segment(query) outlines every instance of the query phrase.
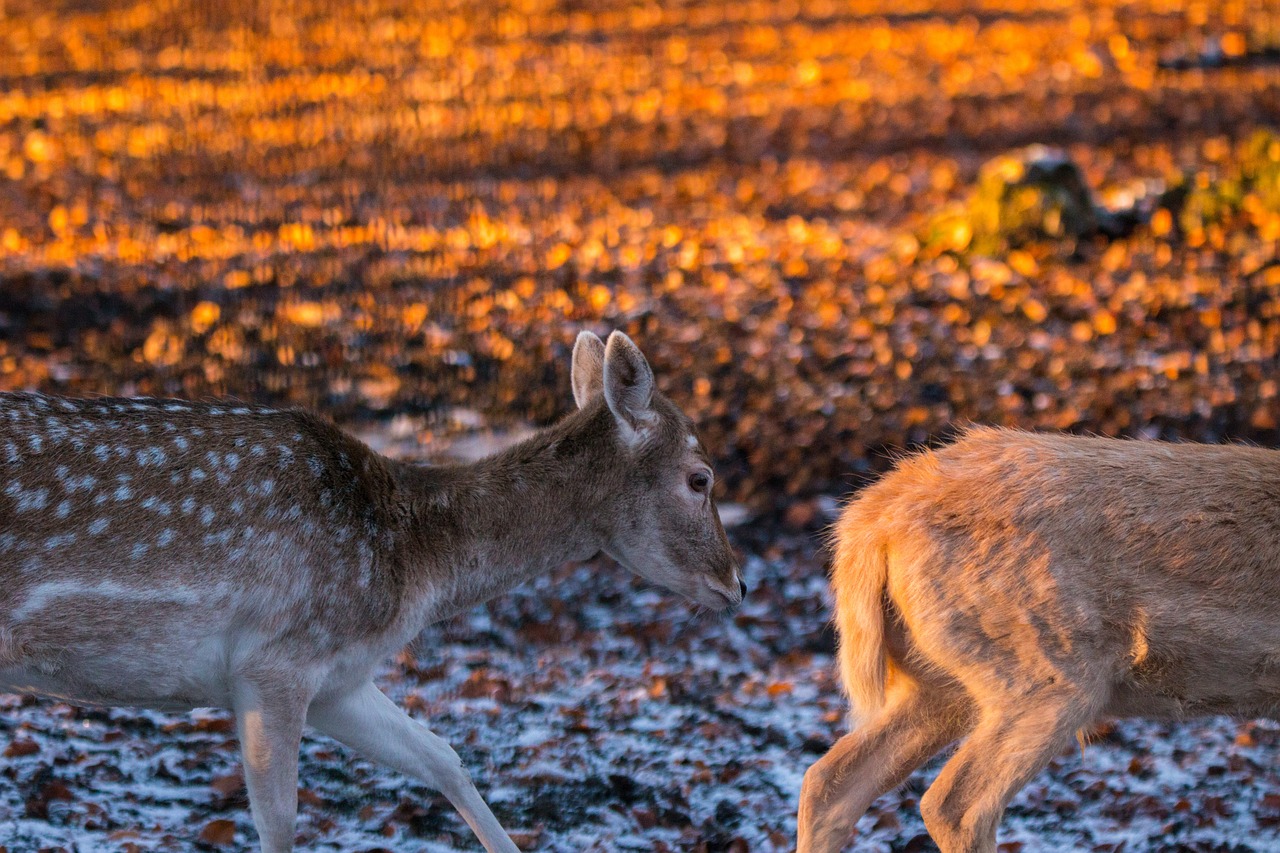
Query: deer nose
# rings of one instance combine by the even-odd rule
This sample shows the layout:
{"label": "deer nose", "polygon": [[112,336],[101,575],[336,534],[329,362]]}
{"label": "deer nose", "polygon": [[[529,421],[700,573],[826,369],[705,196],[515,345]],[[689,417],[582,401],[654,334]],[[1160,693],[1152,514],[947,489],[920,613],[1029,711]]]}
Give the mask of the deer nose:
{"label": "deer nose", "polygon": [[748,587],[743,579],[739,578],[740,593],[742,598],[745,599],[748,591]]}

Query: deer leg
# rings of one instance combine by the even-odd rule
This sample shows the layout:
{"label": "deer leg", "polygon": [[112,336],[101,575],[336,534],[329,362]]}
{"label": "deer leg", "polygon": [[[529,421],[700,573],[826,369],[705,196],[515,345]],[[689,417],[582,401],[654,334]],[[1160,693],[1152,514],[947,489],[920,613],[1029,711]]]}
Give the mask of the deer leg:
{"label": "deer leg", "polygon": [[879,796],[901,784],[913,771],[948,744],[962,736],[969,727],[967,707],[935,693],[926,693],[913,682],[896,696],[878,714],[839,741],[805,773],[799,808],[797,853],[837,853],[851,845],[858,820]]}
{"label": "deer leg", "polygon": [[927,829],[943,853],[994,853],[996,849],[996,830],[1005,809],[1012,797],[1072,741],[1073,733],[1093,719],[1092,704],[1078,695],[1022,696],[998,708],[983,708],[981,722],[957,751],[922,798],[921,809]]}
{"label": "deer leg", "polygon": [[389,699],[373,683],[369,682],[349,694],[312,705],[307,718],[311,725],[369,758],[420,780],[443,794],[459,812],[489,853],[520,853],[479,794],[455,751],[444,741],[425,727],[412,719]]}
{"label": "deer leg", "polygon": [[245,778],[254,824],[259,834],[263,853],[290,853],[294,847],[297,801],[298,757],[307,699],[301,690],[260,688],[246,683],[237,686],[234,709],[245,769]]}

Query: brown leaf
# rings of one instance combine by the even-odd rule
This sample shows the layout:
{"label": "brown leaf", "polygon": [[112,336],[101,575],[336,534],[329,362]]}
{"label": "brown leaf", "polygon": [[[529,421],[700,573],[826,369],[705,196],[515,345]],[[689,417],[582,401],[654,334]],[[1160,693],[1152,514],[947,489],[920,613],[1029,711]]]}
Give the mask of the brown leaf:
{"label": "brown leaf", "polygon": [[244,786],[244,779],[241,773],[237,772],[231,774],[215,777],[210,784],[214,791],[223,798],[228,798],[242,790]]}
{"label": "brown leaf", "polygon": [[4,750],[3,757],[20,757],[32,755],[40,751],[39,744],[32,740],[28,739],[16,739]]}
{"label": "brown leaf", "polygon": [[298,804],[316,807],[322,806],[324,802],[323,798],[308,789],[300,788],[298,790]]}
{"label": "brown leaf", "polygon": [[220,846],[229,846],[235,842],[235,824],[232,820],[218,819],[208,822],[199,834],[199,840],[205,843]]}
{"label": "brown leaf", "polygon": [[518,831],[513,831],[509,832],[510,838],[521,850],[532,849],[537,846],[542,836],[543,828],[540,826],[530,830]]}

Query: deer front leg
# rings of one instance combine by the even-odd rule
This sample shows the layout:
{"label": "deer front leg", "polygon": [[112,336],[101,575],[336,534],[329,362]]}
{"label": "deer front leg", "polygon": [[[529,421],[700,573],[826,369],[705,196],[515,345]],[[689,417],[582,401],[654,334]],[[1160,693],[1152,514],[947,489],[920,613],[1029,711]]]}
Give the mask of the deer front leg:
{"label": "deer front leg", "polygon": [[263,853],[291,853],[294,847],[297,801],[298,757],[307,701],[305,691],[291,687],[261,686],[246,681],[236,687],[234,710],[245,770],[246,783],[253,820],[259,835]]}
{"label": "deer front leg", "polygon": [[306,718],[311,725],[369,758],[420,780],[443,794],[459,812],[489,853],[520,853],[479,794],[455,751],[439,737],[412,719],[389,699],[373,683],[368,682],[356,690],[340,697],[314,702]]}

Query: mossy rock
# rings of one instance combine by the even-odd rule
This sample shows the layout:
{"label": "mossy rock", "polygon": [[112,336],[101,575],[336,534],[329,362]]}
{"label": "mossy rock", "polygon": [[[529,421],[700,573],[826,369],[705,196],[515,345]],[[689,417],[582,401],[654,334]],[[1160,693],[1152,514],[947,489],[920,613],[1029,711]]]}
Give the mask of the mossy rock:
{"label": "mossy rock", "polygon": [[1116,215],[1098,206],[1079,166],[1062,150],[1040,145],[1034,145],[991,159],[981,167],[975,191],[964,203],[947,209],[931,220],[923,237],[923,243],[944,251],[971,251],[982,254],[992,254],[1041,240],[1073,240],[1101,231],[1109,233],[1123,224]]}

